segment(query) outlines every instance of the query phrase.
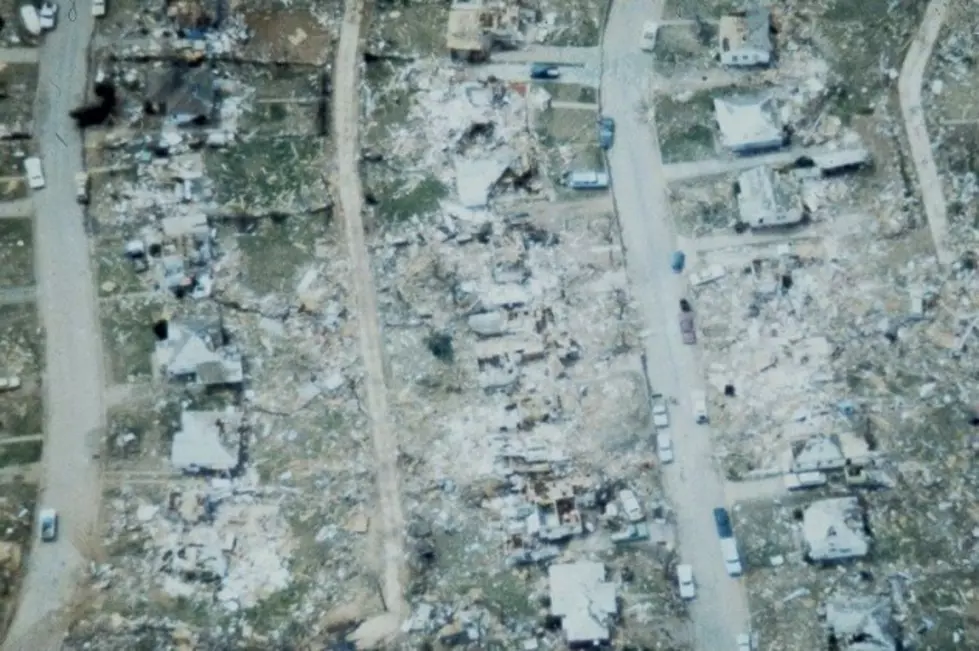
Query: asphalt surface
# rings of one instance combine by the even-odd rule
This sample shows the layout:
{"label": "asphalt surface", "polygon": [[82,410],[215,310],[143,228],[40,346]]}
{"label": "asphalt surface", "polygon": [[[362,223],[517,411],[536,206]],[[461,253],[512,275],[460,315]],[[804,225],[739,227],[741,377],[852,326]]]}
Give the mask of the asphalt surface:
{"label": "asphalt surface", "polygon": [[662,2],[632,0],[614,2],[605,34],[601,94],[603,113],[617,120],[616,142],[609,154],[613,191],[626,248],[628,271],[633,293],[648,329],[644,343],[650,377],[656,391],[679,400],[672,408],[670,429],[676,460],[663,470],[665,487],[676,512],[681,561],[692,565],[698,592],[690,607],[695,648],[701,651],[717,651],[734,648],[737,635],[750,629],[747,599],[742,583],[726,575],[711,510],[725,503],[724,483],[714,460],[710,428],[693,422],[690,390],[704,387],[698,347],[682,345],[677,316],[679,299],[685,295],[684,277],[671,273],[670,260],[676,240],[668,207],[661,157],[653,129],[645,119],[645,103],[651,60],[639,48],[641,25],[662,12]]}
{"label": "asphalt surface", "polygon": [[921,101],[923,75],[949,7],[949,0],[932,0],[927,8],[917,35],[910,46],[901,70],[899,81],[899,96],[912,156],[916,168],[924,207],[939,262],[946,264],[953,262],[954,256],[949,246],[946,204],[941,181],[932,151],[932,142],[928,133]]}
{"label": "asphalt surface", "polygon": [[100,493],[97,469],[91,458],[99,439],[91,433],[99,430],[104,422],[102,349],[88,243],[82,211],[76,201],[74,175],[82,169],[82,141],[67,112],[83,100],[87,74],[87,49],[94,22],[87,5],[80,2],[72,22],[63,6],[57,28],[46,36],[41,48],[35,129],[47,186],[32,195],[35,208],[34,242],[39,311],[45,334],[45,370],[44,374],[45,436],[41,492],[38,508],[53,507],[60,513],[60,534],[57,542],[41,544],[35,538],[16,616],[4,646],[5,651],[51,651],[61,648],[62,629],[68,622],[63,612],[75,601],[87,562],[83,550],[91,546],[97,520]]}

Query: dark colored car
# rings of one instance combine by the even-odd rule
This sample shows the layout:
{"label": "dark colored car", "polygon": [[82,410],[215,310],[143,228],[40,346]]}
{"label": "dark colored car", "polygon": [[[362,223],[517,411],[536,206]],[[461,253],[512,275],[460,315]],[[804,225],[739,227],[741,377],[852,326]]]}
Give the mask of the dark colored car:
{"label": "dark colored car", "polygon": [[680,299],[679,303],[681,312],[691,312],[692,310],[691,305],[687,299]]}
{"label": "dark colored car", "polygon": [[560,71],[558,66],[545,63],[532,63],[530,70],[530,79],[540,79],[538,80],[556,79],[560,77]]}
{"label": "dark colored car", "polygon": [[691,312],[681,312],[679,318],[679,322],[683,343],[688,345],[692,345],[696,343],[696,335],[693,316]]}
{"label": "dark colored car", "polygon": [[671,258],[671,268],[675,273],[679,273],[683,271],[685,264],[685,256],[684,252],[680,251],[675,251]]}
{"label": "dark colored car", "polygon": [[718,507],[713,510],[713,514],[718,535],[720,539],[733,538],[733,530],[727,510],[722,507]]}
{"label": "dark colored car", "polygon": [[609,150],[612,146],[614,142],[615,130],[615,124],[613,119],[609,117],[601,116],[598,122],[598,136],[600,147],[604,150]]}

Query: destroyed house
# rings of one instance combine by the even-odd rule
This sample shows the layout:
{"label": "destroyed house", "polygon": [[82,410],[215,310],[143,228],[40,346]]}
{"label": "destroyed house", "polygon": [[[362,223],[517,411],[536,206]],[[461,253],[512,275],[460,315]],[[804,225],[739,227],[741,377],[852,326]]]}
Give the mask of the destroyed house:
{"label": "destroyed house", "polygon": [[206,122],[211,118],[216,100],[216,92],[212,72],[205,67],[189,68],[173,67],[168,69],[155,71],[147,81],[144,97],[144,111],[152,115],[162,115],[177,125]]}
{"label": "destroyed house", "polygon": [[803,221],[806,215],[797,187],[767,167],[757,167],[739,174],[736,190],[740,221],[754,229],[794,225]]}
{"label": "destroyed house", "polygon": [[240,385],[243,381],[243,364],[239,354],[227,346],[220,320],[200,322],[185,321],[169,322],[163,321],[156,324],[154,330],[158,339],[154,353],[155,367],[160,374],[172,381],[184,381],[205,385]]}
{"label": "destroyed house", "polygon": [[838,470],[848,466],[857,468],[873,462],[874,455],[867,441],[861,437],[850,433],[843,433],[836,435],[820,435],[793,443],[791,448],[792,458],[790,471],[796,473],[815,471]]}
{"label": "destroyed house", "polygon": [[569,647],[576,648],[597,646],[608,642],[610,638],[610,624],[618,609],[615,584],[605,581],[605,565],[595,562],[578,562],[567,564],[557,564],[549,566],[549,591],[552,615],[559,618]]}
{"label": "destroyed house", "polygon": [[721,17],[718,32],[720,58],[722,65],[742,67],[765,66],[771,64],[773,53],[773,43],[771,37],[771,13],[767,7],[756,7],[737,15],[729,15]]}
{"label": "destroyed house", "polygon": [[521,39],[517,31],[519,8],[514,4],[503,3],[498,0],[454,0],[450,7],[446,32],[446,45],[452,58],[474,62],[488,60],[493,44],[513,45]]}
{"label": "destroyed house", "polygon": [[181,415],[180,430],[174,434],[170,459],[172,467],[183,472],[194,473],[233,473],[239,466],[241,461],[242,419],[241,413],[233,410],[221,411],[200,411],[184,410]]}
{"label": "destroyed house", "polygon": [[774,98],[766,94],[714,98],[715,117],[720,133],[721,144],[728,150],[738,154],[745,155],[778,149],[786,145],[787,139],[781,124]]}
{"label": "destroyed house", "polygon": [[840,651],[897,651],[901,647],[898,643],[900,636],[900,628],[894,617],[893,605],[888,599],[874,596],[847,596],[835,595],[825,603],[825,623],[830,644]]}
{"label": "destroyed house", "polygon": [[803,512],[802,532],[805,546],[805,556],[808,561],[818,563],[828,563],[862,557],[868,554],[870,546],[870,537],[867,529],[863,507],[857,497],[843,497],[819,500],[806,507]]}

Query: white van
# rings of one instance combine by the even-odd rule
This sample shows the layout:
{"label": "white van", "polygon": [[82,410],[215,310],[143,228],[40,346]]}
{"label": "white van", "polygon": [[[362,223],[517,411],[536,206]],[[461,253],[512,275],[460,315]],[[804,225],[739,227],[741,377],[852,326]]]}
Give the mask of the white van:
{"label": "white van", "polygon": [[696,424],[704,424],[708,422],[706,399],[706,395],[704,391],[697,390],[691,392],[691,397],[693,413]]}
{"label": "white van", "polygon": [[647,22],[643,25],[640,43],[641,50],[649,52],[654,51],[656,37],[659,26],[657,22]]}
{"label": "white van", "polygon": [[28,184],[31,189],[38,190],[45,187],[45,181],[42,170],[40,158],[36,157],[29,157],[24,160],[24,167]]}
{"label": "white van", "polygon": [[740,555],[738,551],[736,540],[733,538],[722,538],[720,542],[725,568],[729,576],[736,577],[742,575],[743,571]]}

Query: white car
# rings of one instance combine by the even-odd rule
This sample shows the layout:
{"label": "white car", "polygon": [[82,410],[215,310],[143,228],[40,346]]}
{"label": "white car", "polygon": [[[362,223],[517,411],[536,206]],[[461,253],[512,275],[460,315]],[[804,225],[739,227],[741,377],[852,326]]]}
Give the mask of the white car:
{"label": "white car", "polygon": [[684,599],[694,599],[696,592],[692,570],[692,566],[688,564],[682,564],[677,566],[676,571],[680,597]]}
{"label": "white car", "polygon": [[45,1],[41,6],[39,13],[39,20],[42,30],[52,30],[55,28],[58,9],[58,5],[51,2]]}
{"label": "white car", "polygon": [[672,443],[670,436],[664,432],[660,432],[657,436],[657,441],[658,455],[661,462],[665,464],[672,462],[674,457]]}
{"label": "white car", "polygon": [[619,500],[627,519],[631,522],[641,522],[644,518],[642,509],[637,497],[633,491],[627,489],[619,492]]}
{"label": "white car", "polygon": [[47,508],[41,510],[38,515],[38,520],[40,531],[40,539],[44,542],[52,542],[57,538],[58,526],[58,515],[55,509]]}
{"label": "white car", "polygon": [[657,403],[652,407],[652,415],[654,426],[660,429],[669,427],[669,417],[665,404]]}
{"label": "white car", "polygon": [[45,187],[45,182],[40,159],[37,157],[29,157],[24,160],[24,168],[27,178],[28,186],[33,190],[39,190]]}
{"label": "white car", "polygon": [[92,13],[94,17],[101,17],[106,15],[106,0],[92,0]]}
{"label": "white car", "polygon": [[76,193],[76,198],[78,202],[84,204],[89,202],[89,175],[85,172],[80,172],[75,175]]}

